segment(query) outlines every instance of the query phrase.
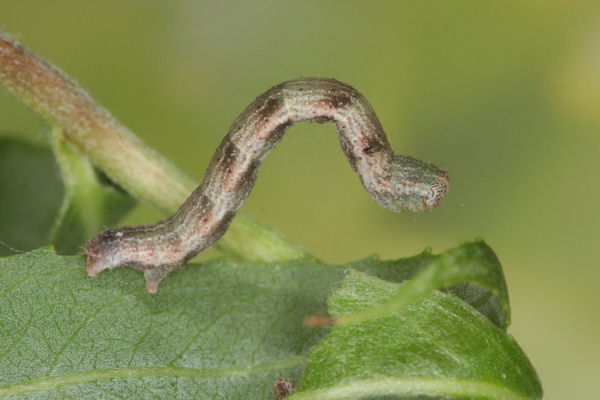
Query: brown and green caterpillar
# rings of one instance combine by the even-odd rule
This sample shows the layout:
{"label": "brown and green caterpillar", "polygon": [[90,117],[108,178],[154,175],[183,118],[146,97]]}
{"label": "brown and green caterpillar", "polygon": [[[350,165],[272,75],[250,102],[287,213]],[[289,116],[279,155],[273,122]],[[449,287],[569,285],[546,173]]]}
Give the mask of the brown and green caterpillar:
{"label": "brown and green caterpillar", "polygon": [[444,170],[411,157],[394,154],[376,114],[366,99],[353,87],[333,79],[317,78],[302,78],[281,83],[268,90],[251,103],[235,121],[215,153],[200,185],[170,218],[155,224],[135,227],[119,227],[107,229],[88,241],[84,248],[87,258],[87,274],[94,276],[108,268],[131,266],[144,272],[147,292],[157,292],[159,283],[172,271],[184,265],[191,258],[217,241],[224,234],[235,215],[248,197],[256,181],[259,167],[264,159],[280,141],[289,127],[298,122],[334,123],[341,146],[351,166],[372,198],[381,205],[395,212],[404,210],[421,211],[435,207],[444,199],[449,185],[449,174]]}

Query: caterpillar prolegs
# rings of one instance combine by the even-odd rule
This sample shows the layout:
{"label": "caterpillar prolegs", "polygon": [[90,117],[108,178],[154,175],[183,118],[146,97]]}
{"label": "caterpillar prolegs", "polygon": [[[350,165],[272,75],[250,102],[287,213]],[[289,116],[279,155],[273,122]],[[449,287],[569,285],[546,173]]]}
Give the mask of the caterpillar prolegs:
{"label": "caterpillar prolegs", "polygon": [[249,105],[235,121],[213,156],[201,184],[170,218],[152,225],[110,228],[101,232],[86,243],[87,273],[93,276],[108,268],[130,266],[144,272],[147,292],[157,292],[159,284],[168,274],[217,241],[226,231],[236,213],[248,197],[255,183],[258,170],[263,160],[282,138],[291,125],[304,121],[324,123],[332,122],[336,128],[342,149],[370,196],[381,205],[395,212],[404,210],[421,211],[437,206],[444,199],[449,183],[449,175],[446,171],[408,156],[394,154],[376,114],[365,98],[353,87],[333,79],[317,78],[303,78],[284,82],[269,89]]}

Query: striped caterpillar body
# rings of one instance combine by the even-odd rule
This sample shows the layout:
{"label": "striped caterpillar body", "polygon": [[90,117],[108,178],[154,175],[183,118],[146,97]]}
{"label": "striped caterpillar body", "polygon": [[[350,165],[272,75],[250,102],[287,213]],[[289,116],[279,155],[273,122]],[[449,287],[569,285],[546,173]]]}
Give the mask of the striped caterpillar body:
{"label": "striped caterpillar body", "polygon": [[168,274],[214,243],[224,234],[235,215],[248,197],[255,183],[258,170],[263,160],[282,138],[289,127],[295,123],[304,121],[324,123],[331,122],[335,125],[341,146],[351,165],[369,194],[379,204],[395,212],[404,210],[421,211],[437,206],[444,198],[448,188],[449,176],[446,171],[408,156],[394,155],[382,127],[371,106],[355,88],[333,79],[317,78],[304,78],[285,82],[271,88],[251,103],[235,121],[213,156],[201,184],[170,218],[152,225],[110,228],[103,231],[86,243],[87,273],[94,276],[105,269],[123,266],[131,266],[144,272],[148,292],[157,292],[159,284]]}

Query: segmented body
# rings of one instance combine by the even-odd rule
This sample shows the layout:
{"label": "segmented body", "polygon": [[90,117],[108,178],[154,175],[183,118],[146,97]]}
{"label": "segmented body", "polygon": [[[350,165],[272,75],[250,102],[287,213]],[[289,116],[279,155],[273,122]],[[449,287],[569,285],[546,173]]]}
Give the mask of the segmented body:
{"label": "segmented body", "polygon": [[200,185],[173,216],[153,225],[134,227],[120,227],[104,230],[86,244],[87,274],[94,275],[105,269],[128,265],[144,271],[148,291],[155,292],[160,282],[174,269],[183,265],[191,258],[217,241],[226,231],[236,213],[248,197],[256,181],[258,170],[263,160],[282,138],[289,127],[295,123],[304,121],[324,123],[331,122],[335,125],[342,149],[370,196],[383,206],[395,211],[407,210],[420,211],[437,206],[445,196],[449,181],[449,173],[434,166],[406,156],[394,155],[382,127],[372,108],[365,98],[353,87],[332,79],[316,78],[304,78],[285,82],[273,87],[253,101],[235,121],[215,153]]}

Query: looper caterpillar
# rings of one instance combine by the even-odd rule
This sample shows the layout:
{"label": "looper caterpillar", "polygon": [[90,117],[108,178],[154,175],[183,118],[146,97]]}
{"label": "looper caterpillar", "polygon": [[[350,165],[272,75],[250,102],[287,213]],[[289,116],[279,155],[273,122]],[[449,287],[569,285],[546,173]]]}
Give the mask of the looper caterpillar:
{"label": "looper caterpillar", "polygon": [[256,181],[258,170],[263,160],[282,138],[289,127],[295,123],[304,121],[321,123],[332,122],[336,128],[341,146],[351,165],[369,194],[379,204],[395,212],[404,210],[421,211],[437,206],[444,199],[449,183],[449,174],[444,170],[411,157],[394,154],[375,112],[365,98],[353,87],[333,79],[317,78],[302,78],[281,83],[265,92],[249,105],[235,121],[215,153],[200,185],[170,218],[152,225],[110,228],[101,232],[86,243],[87,273],[93,276],[108,268],[131,266],[144,272],[148,292],[157,292],[159,283],[172,271],[184,265],[188,260],[217,241],[226,231],[230,223],[249,195]]}

